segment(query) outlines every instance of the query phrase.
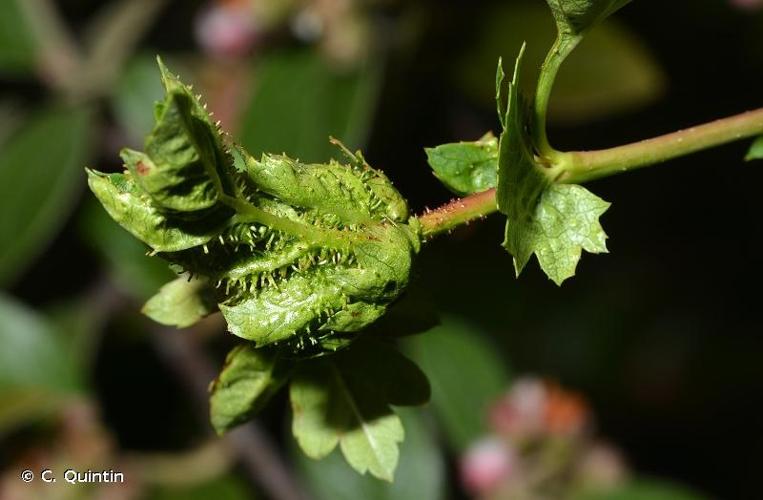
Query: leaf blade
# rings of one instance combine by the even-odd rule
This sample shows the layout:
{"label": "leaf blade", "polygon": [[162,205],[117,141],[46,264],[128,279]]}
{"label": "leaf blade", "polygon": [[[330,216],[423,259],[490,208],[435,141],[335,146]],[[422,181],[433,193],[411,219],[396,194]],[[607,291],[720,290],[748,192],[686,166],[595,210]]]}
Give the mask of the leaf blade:
{"label": "leaf blade", "polygon": [[222,434],[247,420],[265,406],[270,399],[287,381],[290,366],[278,351],[273,349],[256,349],[250,342],[236,347],[226,357],[225,366],[210,388],[210,419],[213,427],[218,434]]}
{"label": "leaf blade", "polygon": [[461,196],[480,192],[495,187],[497,183],[498,157],[498,141],[492,133],[490,131],[477,141],[444,144],[431,148],[425,148],[428,162],[434,172],[436,177],[452,191]]}
{"label": "leaf blade", "polygon": [[378,478],[391,481],[398,462],[399,453],[398,444],[403,440],[404,432],[400,419],[391,408],[391,404],[409,405],[420,404],[429,393],[428,382],[422,390],[423,374],[408,360],[392,348],[379,342],[360,342],[351,350],[333,357],[331,361],[319,360],[299,369],[292,382],[290,393],[294,417],[292,430],[305,454],[313,458],[321,458],[327,455],[338,445],[349,464],[361,474],[368,472]]}
{"label": "leaf blade", "polygon": [[216,310],[215,300],[210,291],[206,280],[181,276],[177,279],[163,285],[157,294],[150,298],[143,307],[141,312],[158,323],[183,328],[193,325]]}

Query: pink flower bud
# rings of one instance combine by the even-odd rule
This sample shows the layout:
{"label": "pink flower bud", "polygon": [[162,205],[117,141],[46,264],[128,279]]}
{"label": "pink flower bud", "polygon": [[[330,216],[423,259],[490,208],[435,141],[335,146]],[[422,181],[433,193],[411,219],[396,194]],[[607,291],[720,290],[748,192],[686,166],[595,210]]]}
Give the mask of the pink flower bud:
{"label": "pink flower bud", "polygon": [[246,2],[227,2],[225,3],[216,3],[205,8],[197,19],[195,27],[195,35],[204,52],[213,57],[232,58],[243,56],[251,49],[258,37],[259,31],[253,11]]}
{"label": "pink flower bud", "polygon": [[543,428],[547,394],[546,388],[540,379],[532,378],[523,378],[517,380],[510,389],[489,411],[489,421],[492,428],[498,433],[514,437],[526,437],[538,434]]}
{"label": "pink flower bud", "polygon": [[494,490],[503,482],[510,478],[515,467],[516,459],[513,451],[508,444],[496,438],[485,438],[473,444],[467,451],[460,461],[460,474],[462,485],[469,493],[477,495],[489,493]]}

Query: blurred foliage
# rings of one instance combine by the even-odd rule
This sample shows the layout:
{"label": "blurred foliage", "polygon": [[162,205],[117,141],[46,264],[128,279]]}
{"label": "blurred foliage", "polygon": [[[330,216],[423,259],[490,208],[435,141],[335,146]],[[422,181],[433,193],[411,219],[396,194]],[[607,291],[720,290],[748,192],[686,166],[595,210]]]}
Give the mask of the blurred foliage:
{"label": "blurred foliage", "polygon": [[42,316],[5,295],[0,295],[0,343],[3,347],[0,351],[0,438],[16,426],[50,414],[68,402],[71,398],[84,392],[86,382],[76,357],[69,355],[69,349],[62,335]]}
{"label": "blurred foliage", "polygon": [[264,58],[254,69],[255,83],[252,99],[244,109],[239,127],[239,141],[255,158],[264,153],[284,153],[307,162],[323,162],[335,156],[338,150],[328,142],[328,136],[335,136],[354,151],[364,143],[369,131],[381,76],[380,61],[368,61],[356,69],[337,69],[313,51],[277,53]]}
{"label": "blurred foliage", "polygon": [[0,0],[0,9],[1,14],[0,19],[0,74],[4,73],[17,76],[28,72],[34,67],[36,43],[32,32],[25,16],[24,7],[20,0]]}
{"label": "blurred foliage", "polygon": [[67,215],[73,207],[82,188],[82,167],[89,153],[91,128],[91,111],[85,107],[72,109],[58,109],[40,112],[31,118],[15,134],[8,138],[0,156],[0,239],[6,242],[0,250],[0,284],[6,284],[22,273],[35,257],[43,253],[46,246],[67,221]]}
{"label": "blurred foliage", "polygon": [[[593,28],[563,65],[556,80],[549,113],[550,120],[554,123],[575,124],[598,120],[639,108],[655,100],[664,92],[665,76],[651,53],[637,37],[615,19]],[[533,82],[546,53],[556,34],[553,19],[541,2],[519,2],[501,3],[485,11],[483,25],[477,40],[454,69],[456,78],[467,92],[487,105],[492,105],[496,95],[485,83],[493,73],[498,58],[512,59],[523,42],[527,44],[524,62],[525,71],[524,83]]]}
{"label": "blurred foliage", "polygon": [[409,337],[404,342],[407,351],[427,375],[432,387],[431,406],[442,427],[449,444],[455,451],[462,451],[474,440],[484,433],[485,426],[485,416],[488,406],[505,388],[509,380],[506,364],[498,355],[480,329],[462,319],[451,316],[442,316],[440,324],[421,335]]}

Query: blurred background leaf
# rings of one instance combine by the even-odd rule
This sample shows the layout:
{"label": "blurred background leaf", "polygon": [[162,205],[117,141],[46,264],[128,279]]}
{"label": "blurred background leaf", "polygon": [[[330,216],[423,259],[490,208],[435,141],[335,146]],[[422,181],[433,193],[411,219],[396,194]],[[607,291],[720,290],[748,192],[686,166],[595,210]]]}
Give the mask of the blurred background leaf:
{"label": "blurred background leaf", "polygon": [[[660,97],[664,91],[665,81],[662,71],[651,53],[635,35],[615,20],[610,20],[590,31],[562,67],[555,83],[549,111],[549,118],[552,122],[570,124],[600,119],[642,107]],[[514,56],[523,42],[527,43],[525,60],[528,76],[526,83],[531,83],[556,35],[554,23],[543,2],[509,2],[496,5],[487,10],[479,36],[475,44],[455,67],[457,79],[470,94],[490,106],[495,98],[493,89],[485,85],[486,79],[494,72],[498,57],[510,58]]]}
{"label": "blurred background leaf", "polygon": [[0,0],[0,49],[0,72],[16,76],[25,74],[31,71],[35,67],[36,44],[23,10],[21,3],[24,0]]}
{"label": "blurred background leaf", "polygon": [[667,482],[650,479],[638,479],[629,482],[622,486],[605,492],[584,494],[576,496],[574,500],[700,500],[707,499],[707,497],[695,493],[686,488]]}
{"label": "blurred background leaf", "polygon": [[59,108],[42,111],[31,117],[17,133],[8,138],[0,151],[0,241],[4,242],[0,249],[0,285],[6,285],[23,272],[45,248],[67,221],[78,195],[83,188],[84,174],[83,166],[89,154],[92,114],[87,107],[72,108]]}
{"label": "blurred background leaf", "polygon": [[199,485],[181,487],[173,487],[167,486],[155,488],[155,490],[145,497],[148,500],[240,500],[257,499],[258,495],[253,495],[248,485],[236,476],[232,475],[227,475]]}
{"label": "blurred background leaf", "polygon": [[380,61],[367,61],[356,69],[336,67],[313,51],[303,50],[271,54],[265,57],[256,65],[254,94],[241,119],[238,136],[242,146],[258,158],[262,152],[285,153],[307,162],[321,162],[337,156],[337,149],[328,142],[328,135],[336,137],[353,150],[363,145],[369,132],[381,79]]}
{"label": "blurred background leaf", "polygon": [[66,356],[67,346],[62,336],[39,314],[5,295],[0,293],[0,379],[0,436],[15,425],[49,412],[55,409],[69,398],[82,392],[84,381],[80,368],[72,357]]}
{"label": "blurred background leaf", "polygon": [[80,214],[79,228],[84,240],[104,262],[107,272],[115,284],[124,292],[142,302],[154,295],[161,286],[177,277],[168,267],[166,263],[158,258],[148,256],[146,246],[114,222],[95,200],[88,200]]}
{"label": "blurred background leaf", "polygon": [[431,406],[453,450],[462,451],[472,442],[484,434],[486,429],[485,417],[489,404],[496,400],[506,389],[510,380],[506,365],[480,329],[467,321],[453,316],[446,315],[441,318],[441,324],[422,334],[404,339],[405,350],[419,365],[430,380],[432,392]]}
{"label": "blurred background leaf", "polygon": [[158,74],[156,58],[148,55],[140,55],[130,60],[125,67],[124,73],[119,80],[114,94],[112,98],[112,106],[117,119],[124,128],[128,136],[130,143],[137,147],[142,146],[144,137],[152,130],[154,122],[154,110],[153,103],[162,99],[164,91]]}

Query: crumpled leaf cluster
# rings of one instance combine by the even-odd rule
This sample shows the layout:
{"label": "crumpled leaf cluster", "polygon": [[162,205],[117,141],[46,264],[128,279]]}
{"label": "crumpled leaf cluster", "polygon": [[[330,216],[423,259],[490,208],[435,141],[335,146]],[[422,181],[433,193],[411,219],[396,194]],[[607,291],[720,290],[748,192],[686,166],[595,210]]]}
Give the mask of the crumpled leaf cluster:
{"label": "crumpled leaf cluster", "polygon": [[309,164],[281,155],[264,155],[258,160],[239,148],[230,146],[197,97],[159,62],[167,97],[155,106],[156,123],[142,151],[122,150],[125,172],[110,174],[88,171],[90,187],[111,217],[187,277],[187,285],[180,281],[166,287],[148,303],[145,312],[161,323],[184,326],[219,307],[231,332],[260,346],[285,343],[297,355],[312,355],[335,350],[348,344],[358,332],[381,316],[406,287],[420,240],[415,220],[409,218],[407,204],[383,173],[369,167],[361,155],[345,151],[348,163]]}

